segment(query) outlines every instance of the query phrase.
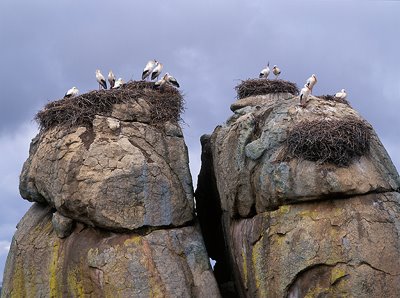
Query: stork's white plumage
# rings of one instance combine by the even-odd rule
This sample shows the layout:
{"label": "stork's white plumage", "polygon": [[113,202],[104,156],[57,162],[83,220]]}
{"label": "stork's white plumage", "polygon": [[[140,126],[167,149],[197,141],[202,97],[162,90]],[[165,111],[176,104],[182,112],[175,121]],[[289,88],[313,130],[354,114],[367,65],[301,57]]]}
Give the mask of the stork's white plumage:
{"label": "stork's white plumage", "polygon": [[281,73],[281,70],[275,65],[274,64],[273,71],[272,69],[274,76],[275,74],[275,78],[276,80]]}
{"label": "stork's white plumage", "polygon": [[151,80],[157,79],[157,81],[159,77],[163,68],[163,64],[159,62],[157,62],[154,69],[153,70],[151,74]]}
{"label": "stork's white plumage", "polygon": [[317,82],[317,78],[316,78],[315,74],[311,74],[313,75],[311,77],[307,79],[306,84],[311,91],[312,92],[314,86]]}
{"label": "stork's white plumage", "polygon": [[75,87],[73,87],[69,89],[65,94],[64,98],[69,98],[77,96],[79,94],[79,90]]}
{"label": "stork's white plumage", "polygon": [[345,90],[346,89],[342,89],[341,91],[335,94],[335,96],[336,98],[345,99],[347,98],[347,94]]}
{"label": "stork's white plumage", "polygon": [[166,73],[166,81],[172,85],[178,88],[180,87],[179,83],[177,81],[173,76],[169,75],[169,73]]}
{"label": "stork's white plumage", "polygon": [[113,87],[111,88],[115,89],[120,87],[124,84],[124,80],[123,82],[122,78],[118,78],[118,81],[117,79]]}
{"label": "stork's white plumage", "polygon": [[307,82],[301,90],[300,95],[300,106],[304,108],[306,106],[307,100],[311,92],[311,90],[309,88]]}
{"label": "stork's white plumage", "polygon": [[142,76],[142,80],[145,80],[151,73],[155,67],[158,62],[157,60],[151,60],[149,61],[148,61],[144,69],[143,70]]}
{"label": "stork's white plumage", "polygon": [[107,89],[107,85],[106,81],[104,77],[101,73],[100,70],[97,69],[96,72],[96,79],[99,84],[99,90],[100,90],[102,86],[103,89]]}
{"label": "stork's white plumage", "polygon": [[108,81],[110,85],[110,89],[114,87],[116,80],[114,75],[111,69],[108,74]]}
{"label": "stork's white plumage", "polygon": [[165,87],[164,86],[168,81],[168,73],[166,73],[161,79],[156,82],[155,83],[155,87],[161,88]]}
{"label": "stork's white plumage", "polygon": [[269,62],[268,62],[267,66],[263,69],[261,71],[259,75],[259,78],[263,78],[267,79],[270,73]]}

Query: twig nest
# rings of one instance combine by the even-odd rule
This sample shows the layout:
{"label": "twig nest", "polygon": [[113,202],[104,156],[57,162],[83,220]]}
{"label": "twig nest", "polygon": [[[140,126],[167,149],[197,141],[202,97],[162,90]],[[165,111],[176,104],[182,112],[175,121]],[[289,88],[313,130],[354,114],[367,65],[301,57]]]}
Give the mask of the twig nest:
{"label": "twig nest", "polygon": [[352,117],[347,117],[343,119],[332,119],[330,120],[324,119],[308,121],[302,121],[293,127],[289,133],[286,142],[287,149],[289,157],[302,158],[306,160],[314,161],[324,163],[332,163],[338,166],[348,166],[354,158],[362,156],[369,151],[371,135],[371,128],[359,119]]}
{"label": "twig nest", "polygon": [[237,92],[237,98],[240,99],[245,98],[250,96],[263,95],[273,93],[290,93],[294,95],[299,94],[299,90],[295,84],[291,82],[282,80],[255,79],[248,79],[243,81],[238,85],[234,88]]}
{"label": "twig nest", "polygon": [[[150,107],[150,124],[157,127],[161,126],[167,121],[179,122],[184,108],[184,102],[183,97],[177,89],[170,86],[166,86],[162,90],[154,88],[154,82],[135,81],[131,81],[117,89],[94,91],[89,92],[73,98],[66,98],[48,103],[43,109],[36,114],[35,119],[38,123],[42,132],[55,127],[68,128],[81,126],[92,127],[92,122],[95,115],[104,116],[111,116],[114,105],[139,102],[145,100]],[[127,110],[125,113],[134,112]]]}

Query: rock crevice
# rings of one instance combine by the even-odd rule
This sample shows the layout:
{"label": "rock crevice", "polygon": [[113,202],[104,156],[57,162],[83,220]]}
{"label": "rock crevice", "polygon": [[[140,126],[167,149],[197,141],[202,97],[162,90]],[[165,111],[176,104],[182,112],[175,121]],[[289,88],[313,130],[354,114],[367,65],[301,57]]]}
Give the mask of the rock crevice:
{"label": "rock crevice", "polygon": [[[172,118],[154,124],[153,103],[148,105],[146,95],[157,96],[157,90],[144,90],[141,98],[132,100],[123,96],[136,92],[133,85],[120,94],[116,90],[110,91],[118,100],[108,112],[96,114],[92,112],[105,110],[99,107],[79,113],[83,115],[90,114],[91,122],[86,119],[76,119],[78,125],[71,125],[67,112],[63,111],[62,123],[53,126],[55,110],[40,112],[40,118],[46,125],[32,142],[29,157],[24,164],[20,178],[20,192],[22,197],[34,203],[19,224],[7,260],[2,297],[216,297],[220,296],[200,230],[194,215],[193,189],[187,150],[179,124]],[[61,102],[47,105],[49,109],[64,107],[72,110],[77,103]],[[90,93],[104,103],[108,100],[106,91]],[[85,98],[71,98],[82,104],[88,104]],[[160,107],[161,101],[156,106],[168,115],[167,107]]]}
{"label": "rock crevice", "polygon": [[[316,297],[320,295],[361,297],[379,295],[383,292],[390,298],[400,295],[399,278],[400,240],[399,236],[400,212],[399,176],[386,151],[373,130],[348,104],[329,101],[311,96],[308,105],[304,109],[298,106],[298,98],[290,94],[267,94],[240,99],[230,107],[234,113],[225,124],[217,127],[212,134],[202,137],[202,166],[195,195],[198,215],[208,251],[215,250],[216,264],[224,264],[224,272],[230,271],[229,281],[234,282],[237,296],[242,297]],[[348,164],[337,163],[324,159],[316,161],[289,155],[286,145],[289,134],[301,121],[345,121],[350,118],[368,130],[368,149],[359,155],[354,155]],[[206,237],[212,226],[216,235],[212,238]],[[208,210],[220,207],[218,211],[208,214]],[[215,276],[220,284],[228,282]],[[221,225],[217,230],[215,224]]]}

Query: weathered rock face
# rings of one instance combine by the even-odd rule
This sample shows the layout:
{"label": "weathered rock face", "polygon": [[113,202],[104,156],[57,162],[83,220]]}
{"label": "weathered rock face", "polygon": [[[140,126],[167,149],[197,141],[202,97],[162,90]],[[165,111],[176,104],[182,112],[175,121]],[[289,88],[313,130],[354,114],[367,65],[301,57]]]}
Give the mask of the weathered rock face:
{"label": "weathered rock face", "polygon": [[220,297],[219,290],[214,277],[199,228],[195,223],[192,180],[188,165],[187,150],[180,126],[172,121],[162,122],[155,126],[149,123],[150,108],[146,101],[139,98],[134,102],[115,104],[110,116],[96,115],[91,126],[66,129],[58,127],[45,130],[32,141],[29,158],[24,164],[20,180],[20,190],[22,197],[35,203],[20,222],[12,243],[5,270],[2,297]]}
{"label": "weathered rock face", "polygon": [[[361,119],[359,115],[346,104],[327,101],[312,96],[306,109],[298,107],[298,97],[286,93],[251,97],[239,100],[230,107],[235,113],[225,124],[216,128],[212,135],[202,137],[203,152],[202,161],[206,160],[206,167],[202,169],[196,194],[200,223],[204,232],[210,229],[209,222],[220,222],[220,228],[213,231],[217,243],[206,240],[207,249],[214,252],[218,262],[226,263],[220,252],[225,250],[229,256],[230,268],[240,297],[338,297],[366,297],[381,296],[396,297],[400,295],[400,213],[399,176],[389,157],[372,128],[369,152],[355,159],[346,167],[286,157],[285,141],[290,131],[302,120],[328,119],[343,119],[349,116]],[[210,220],[206,206],[218,206],[222,209]]]}
{"label": "weathered rock face", "polygon": [[213,149],[213,154],[219,193],[223,194],[221,198],[221,204],[224,211],[247,218],[253,209],[258,213],[275,208],[280,205],[290,202],[306,200],[325,199],[333,194],[343,195],[355,195],[378,191],[381,192],[397,190],[400,186],[398,174],[386,152],[375,133],[373,133],[369,153],[354,162],[348,167],[341,167],[296,159],[282,162],[285,152],[285,140],[290,130],[302,120],[325,119],[342,119],[349,116],[360,117],[357,113],[347,105],[323,100],[313,97],[306,109],[299,108],[293,96],[280,97],[265,95],[252,98],[243,99],[232,105],[235,114],[227,121],[227,125],[218,127],[210,138]]}
{"label": "weathered rock face", "polygon": [[[32,145],[30,157],[24,165],[20,180],[20,190],[22,197],[28,200],[48,204],[56,208],[60,214],[90,225],[115,230],[131,230],[146,226],[179,226],[193,220],[193,194],[191,176],[189,171],[187,151],[180,128],[172,123],[167,123],[163,132],[146,123],[125,121],[112,117],[95,116],[92,130],[82,127],[68,131],[60,130],[56,128],[38,136]],[[117,114],[121,114],[121,105],[119,105]]]}
{"label": "weathered rock face", "polygon": [[18,230],[14,237],[8,258],[4,279],[3,297],[219,297],[218,290],[200,234],[195,226],[172,229],[156,230],[144,235],[132,233],[118,233],[87,227],[78,223],[71,235],[64,239],[59,239],[52,226],[51,207],[34,204],[18,225]]}
{"label": "weathered rock face", "polygon": [[243,293],[249,297],[318,297],[322,295],[329,297],[398,297],[400,293],[400,243],[399,239],[400,217],[400,193],[386,193],[352,197],[346,200],[334,200],[281,206],[278,210],[259,214],[249,219],[233,220],[226,220],[229,224],[228,242],[232,244],[231,253],[234,260],[234,270],[239,273],[237,277],[241,284]]}

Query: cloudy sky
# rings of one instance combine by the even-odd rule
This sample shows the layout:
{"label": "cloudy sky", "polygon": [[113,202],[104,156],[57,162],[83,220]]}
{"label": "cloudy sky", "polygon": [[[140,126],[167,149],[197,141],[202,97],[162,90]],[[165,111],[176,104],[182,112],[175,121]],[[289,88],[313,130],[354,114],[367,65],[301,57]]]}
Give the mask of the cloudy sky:
{"label": "cloudy sky", "polygon": [[190,155],[191,170],[195,181],[200,167],[200,151],[199,136],[211,132],[231,114],[229,107],[235,97],[234,87],[242,79],[256,77],[268,60],[282,69],[281,77],[301,85],[313,73],[317,74],[318,83],[314,88],[314,94],[330,94],[346,88],[350,102],[375,128],[397,168],[400,169],[400,73],[400,1],[276,1],[269,3],[265,0],[243,1],[222,0],[184,1],[122,1],[76,0],[62,1],[38,0],[34,1],[2,0],[0,4],[0,80],[2,84],[0,118],[0,282],[9,245],[17,223],[31,205],[20,198],[18,190],[18,178],[23,162],[27,158],[30,140],[37,132],[37,127],[32,119],[37,111],[49,101],[62,97],[67,89],[76,85],[83,93],[97,88],[95,69],[100,68],[104,74],[110,69],[126,80],[138,79],[146,62],[153,57],[164,63],[164,69],[177,78],[185,95],[186,105],[184,132]]}

